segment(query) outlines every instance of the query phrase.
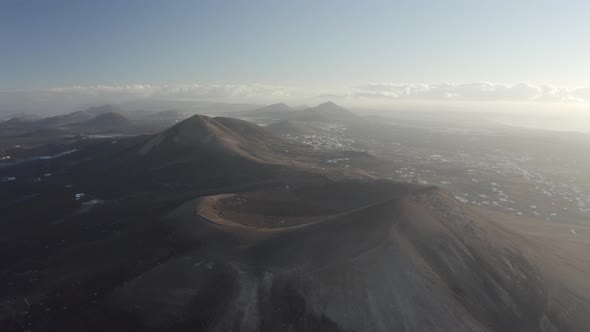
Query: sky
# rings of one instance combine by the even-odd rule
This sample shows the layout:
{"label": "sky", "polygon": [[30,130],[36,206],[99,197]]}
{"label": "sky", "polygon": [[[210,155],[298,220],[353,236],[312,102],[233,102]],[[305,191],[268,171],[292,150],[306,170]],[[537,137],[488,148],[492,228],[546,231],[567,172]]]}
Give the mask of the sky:
{"label": "sky", "polygon": [[256,0],[232,1],[128,0],[124,1],[0,0],[0,107],[25,108],[45,102],[79,104],[141,98],[195,99],[263,103],[282,101],[295,103],[331,99],[354,105],[393,105],[400,102],[522,102],[527,103],[590,104],[590,1],[481,0],[335,1],[266,1]]}

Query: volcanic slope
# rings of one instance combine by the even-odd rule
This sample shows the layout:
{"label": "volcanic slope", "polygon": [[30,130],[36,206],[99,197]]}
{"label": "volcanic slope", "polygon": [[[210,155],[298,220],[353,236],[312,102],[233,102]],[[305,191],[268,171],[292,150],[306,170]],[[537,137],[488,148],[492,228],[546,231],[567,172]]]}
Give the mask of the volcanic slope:
{"label": "volcanic slope", "polygon": [[[0,225],[0,242],[3,246],[0,290],[8,296],[1,297],[0,326],[7,331],[105,331],[449,331],[589,331],[590,294],[589,227],[577,226],[575,242],[564,236],[562,230],[547,233],[542,241],[526,231],[548,225],[542,221],[508,220],[502,215],[483,214],[458,202],[452,195],[440,189],[375,179],[355,171],[336,171],[313,163],[318,155],[272,136],[261,127],[236,119],[195,116],[157,135],[120,140],[95,156],[84,152],[70,155],[81,184],[56,172],[51,178],[60,193],[70,184],[104,200],[88,207],[64,194],[42,193],[5,211],[7,218]],[[102,196],[105,183],[116,190],[118,197]]]}
{"label": "volcanic slope", "polygon": [[[158,328],[185,318],[209,331],[270,331],[274,330],[343,331],[583,331],[590,325],[585,313],[590,309],[589,293],[573,288],[568,279],[584,278],[588,269],[557,277],[531,256],[523,254],[535,250],[534,245],[524,237],[466,207],[442,190],[376,180],[332,180],[311,183],[203,197],[185,204],[170,214],[170,223],[174,225],[178,240],[189,248],[195,243],[200,243],[184,256],[141,276],[116,292],[112,301],[122,308],[129,308],[140,303],[150,303],[135,312],[146,327]],[[582,265],[589,263],[587,258],[577,257]],[[219,293],[210,293],[210,289],[225,289]]]}
{"label": "volcanic slope", "polygon": [[185,150],[192,155],[202,153],[232,155],[255,161],[274,161],[267,151],[268,147],[263,144],[270,136],[259,127],[248,122],[229,118],[212,118],[200,115],[196,115],[180,123],[148,140],[139,150],[139,155],[146,156],[172,151]]}
{"label": "volcanic slope", "polygon": [[131,122],[121,114],[113,112],[103,113],[87,121],[70,125],[71,128],[93,131],[99,132],[103,131],[124,130],[132,126]]}
{"label": "volcanic slope", "polygon": [[244,111],[238,113],[239,116],[250,117],[271,117],[276,116],[280,117],[289,112],[294,110],[287,105],[283,103],[278,103],[274,104],[252,110]]}
{"label": "volcanic slope", "polygon": [[[193,189],[214,189],[244,185],[250,185],[272,181],[280,181],[291,173],[310,172],[310,164],[317,161],[313,153],[303,146],[276,137],[261,127],[249,122],[232,118],[218,117],[213,118],[201,115],[195,115],[156,135],[138,137],[119,141],[115,147],[109,147],[106,151],[84,163],[80,163],[73,172],[89,191],[97,186],[115,189],[124,186],[132,190],[155,190],[165,188],[178,190]],[[100,184],[93,182],[97,178],[101,178]]]}

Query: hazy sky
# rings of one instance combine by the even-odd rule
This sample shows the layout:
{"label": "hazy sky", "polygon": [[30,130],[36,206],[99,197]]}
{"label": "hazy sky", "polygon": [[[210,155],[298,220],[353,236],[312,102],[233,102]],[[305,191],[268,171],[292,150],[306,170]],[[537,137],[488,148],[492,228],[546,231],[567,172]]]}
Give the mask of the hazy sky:
{"label": "hazy sky", "polygon": [[5,100],[37,97],[41,94],[75,94],[183,97],[264,101],[318,97],[354,100],[442,99],[563,101],[590,102],[590,75],[590,1],[493,0],[383,1],[256,1],[164,1],[160,0],[116,1],[53,1],[0,0],[0,90]]}

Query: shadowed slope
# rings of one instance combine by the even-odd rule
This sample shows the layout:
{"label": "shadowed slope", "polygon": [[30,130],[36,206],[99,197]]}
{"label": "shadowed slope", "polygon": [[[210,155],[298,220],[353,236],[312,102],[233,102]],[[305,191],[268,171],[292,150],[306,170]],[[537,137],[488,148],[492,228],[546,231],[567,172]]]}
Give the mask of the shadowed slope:
{"label": "shadowed slope", "polygon": [[192,154],[207,153],[224,154],[238,156],[255,161],[273,161],[268,150],[268,146],[263,145],[265,139],[270,139],[271,135],[267,133],[260,127],[245,121],[227,118],[211,118],[200,114],[187,119],[150,139],[138,149],[139,155],[144,156],[177,150],[183,150],[190,149]]}
{"label": "shadowed slope", "polygon": [[69,127],[81,130],[98,132],[105,131],[110,131],[125,130],[130,128],[132,124],[129,120],[122,115],[118,113],[113,112],[103,113],[87,121],[73,124]]}
{"label": "shadowed slope", "polygon": [[[200,115],[195,115],[156,135],[138,137],[119,141],[116,146],[90,162],[78,165],[75,173],[86,186],[95,189],[97,185],[111,191],[124,185],[131,190],[155,190],[160,187],[169,190],[198,190],[255,184],[279,179],[279,174],[286,171],[285,166],[297,164],[285,151],[296,151],[299,147],[275,137],[257,125],[241,120],[226,118],[212,118]],[[97,178],[101,178],[100,184],[93,181]],[[94,174],[91,178],[88,173]]]}
{"label": "shadowed slope", "polygon": [[[150,302],[150,307],[138,311],[144,322],[149,327],[158,327],[178,319],[186,312],[195,312],[204,306],[220,309],[202,321],[207,330],[224,330],[258,331],[269,327],[289,329],[306,323],[308,331],[322,331],[320,320],[341,331],[578,331],[590,324],[581,314],[590,307],[588,296],[580,298],[571,291],[549,295],[545,280],[546,272],[522,254],[529,245],[526,240],[508,245],[502,238],[502,229],[459,203],[450,195],[437,189],[406,187],[384,182],[349,182],[347,194],[341,193],[343,187],[337,183],[293,189],[282,194],[271,191],[241,193],[243,209],[226,205],[210,205],[218,214],[204,213],[193,201],[176,210],[170,217],[178,232],[179,239],[190,247],[192,243],[207,243],[180,260],[164,265],[132,282],[116,295],[117,302],[125,307],[138,302]],[[289,218],[290,204],[280,205],[277,200],[300,206],[297,223],[284,226],[278,219]],[[367,193],[371,197],[353,206],[332,200],[331,195],[363,198]],[[246,216],[253,220],[257,210],[259,219],[268,219],[269,215],[280,216],[270,229],[267,224],[243,223]],[[214,287],[229,290],[214,297],[206,296],[205,290]],[[169,312],[171,321],[155,319],[155,312]],[[563,315],[564,308],[551,305],[552,301],[569,303],[567,316]],[[309,201],[298,193],[314,192],[315,198]],[[266,198],[268,205],[256,207]],[[249,200],[256,200],[253,204],[247,207]]]}
{"label": "shadowed slope", "polygon": [[[578,226],[575,241],[554,223],[511,221],[501,214],[489,217],[461,203],[441,189],[375,179],[358,171],[329,169],[319,156],[273,137],[259,126],[235,119],[195,116],[157,135],[109,141],[56,160],[62,171],[67,163],[75,164],[76,175],[53,173],[54,189],[11,208],[2,224],[0,241],[4,247],[0,289],[8,295],[1,298],[0,325],[6,331],[107,331],[391,331],[587,331],[589,326],[590,294],[588,251],[590,228]],[[81,191],[100,201],[77,201],[72,195]],[[540,236],[535,233],[545,228],[551,229]]]}

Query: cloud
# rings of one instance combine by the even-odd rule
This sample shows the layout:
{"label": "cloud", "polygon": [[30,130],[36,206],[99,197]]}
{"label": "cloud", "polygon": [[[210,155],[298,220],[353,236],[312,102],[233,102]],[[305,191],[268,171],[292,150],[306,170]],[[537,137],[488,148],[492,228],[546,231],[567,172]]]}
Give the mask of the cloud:
{"label": "cloud", "polygon": [[586,87],[582,88],[579,88],[574,91],[574,97],[581,99],[585,101],[590,102],[590,87]]}
{"label": "cloud", "polygon": [[311,104],[331,100],[348,105],[362,106],[380,105],[384,106],[393,105],[397,102],[412,103],[422,101],[440,102],[445,101],[462,101],[485,102],[503,101],[516,102],[532,102],[552,104],[563,103],[581,104],[590,103],[590,87],[567,88],[550,85],[536,85],[528,83],[506,84],[499,84],[484,82],[473,82],[460,84],[442,83],[433,84],[419,83],[400,84],[396,83],[374,83],[349,88],[331,89],[326,86],[323,92],[307,88],[279,85],[251,84],[183,84],[164,85],[142,84],[56,87],[44,89],[0,92],[0,112],[7,114],[22,111],[46,113],[59,113],[107,103],[119,104],[144,100],[210,101],[219,102],[268,104],[278,102],[284,102],[296,104]]}
{"label": "cloud", "polygon": [[549,85],[534,85],[527,83],[520,83],[511,85],[505,84],[496,84],[484,82],[472,82],[474,83],[456,84],[443,83],[439,84],[402,84],[384,83],[370,84],[354,87],[347,96],[354,98],[371,98],[405,100],[457,100],[480,101],[512,101],[563,102],[590,102],[590,87],[570,89],[557,87]]}
{"label": "cloud", "polygon": [[106,103],[122,103],[148,99],[159,100],[208,101],[243,103],[269,103],[281,101],[290,101],[296,90],[290,87],[259,84],[183,84],[167,85],[133,84],[131,85],[106,85],[84,86],[56,87],[44,89],[0,92],[0,111],[7,113],[18,111],[30,111],[47,113],[68,111]]}
{"label": "cloud", "polygon": [[176,99],[199,100],[207,99],[210,100],[244,100],[273,96],[290,97],[289,89],[285,87],[259,84],[225,85],[203,84],[156,85],[147,85],[139,84],[137,85],[107,86],[100,85],[98,86],[80,86],[56,88],[52,88],[40,91],[41,93],[57,95],[63,95],[70,96],[74,95],[83,96],[94,96],[128,98],[163,98]]}

